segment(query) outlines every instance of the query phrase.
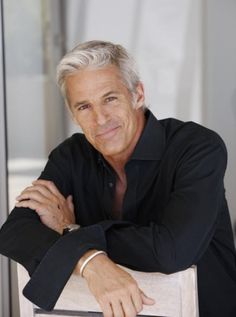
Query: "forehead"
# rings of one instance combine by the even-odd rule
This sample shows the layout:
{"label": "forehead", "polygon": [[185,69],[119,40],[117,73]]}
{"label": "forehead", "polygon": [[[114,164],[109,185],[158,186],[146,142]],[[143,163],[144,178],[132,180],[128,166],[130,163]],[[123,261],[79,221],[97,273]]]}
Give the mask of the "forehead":
{"label": "forehead", "polygon": [[86,68],[68,76],[65,81],[66,87],[66,91],[69,98],[70,98],[74,95],[82,96],[88,94],[96,94],[103,93],[107,90],[111,89],[112,90],[116,89],[120,90],[124,90],[128,91],[122,80],[122,78],[119,69],[114,65],[111,65],[96,69],[92,68]]}

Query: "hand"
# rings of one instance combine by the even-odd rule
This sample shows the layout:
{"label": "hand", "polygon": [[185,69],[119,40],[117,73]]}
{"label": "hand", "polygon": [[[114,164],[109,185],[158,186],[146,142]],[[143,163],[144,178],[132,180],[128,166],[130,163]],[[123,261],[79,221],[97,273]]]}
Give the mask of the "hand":
{"label": "hand", "polygon": [[[137,283],[130,274],[118,266],[113,262],[104,254],[99,254],[90,261],[86,266],[83,272],[83,277],[87,280],[89,289],[95,297],[101,308],[105,317],[135,317],[143,309],[143,305],[152,305],[156,302],[144,294],[139,288]],[[83,258],[81,258],[77,266],[77,273],[84,260],[96,250],[91,250],[86,253]]]}
{"label": "hand", "polygon": [[63,229],[66,225],[75,223],[74,206],[72,200],[72,196],[70,195],[65,199],[63,195],[59,191],[53,182],[44,180],[37,180],[32,182],[32,186],[30,186],[23,190],[22,193],[15,199],[18,200],[15,207],[27,207],[33,209],[39,216],[42,223],[61,234],[63,233]]}

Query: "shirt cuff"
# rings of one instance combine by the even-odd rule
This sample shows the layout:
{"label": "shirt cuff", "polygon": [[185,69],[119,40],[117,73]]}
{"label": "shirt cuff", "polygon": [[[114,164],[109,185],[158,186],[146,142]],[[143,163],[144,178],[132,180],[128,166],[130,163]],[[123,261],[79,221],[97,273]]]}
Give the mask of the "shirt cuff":
{"label": "shirt cuff", "polygon": [[30,280],[23,290],[24,296],[36,305],[45,310],[52,310],[54,307],[63,289],[81,256],[90,249],[96,249],[106,251],[106,241],[104,231],[100,225],[93,225],[92,226],[84,227],[67,235],[61,237],[48,251],[34,272]]}

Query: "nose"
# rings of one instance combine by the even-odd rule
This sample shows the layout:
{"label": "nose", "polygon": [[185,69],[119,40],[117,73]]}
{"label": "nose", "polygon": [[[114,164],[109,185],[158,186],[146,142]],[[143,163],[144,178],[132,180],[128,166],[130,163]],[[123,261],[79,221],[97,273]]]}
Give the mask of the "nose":
{"label": "nose", "polygon": [[106,111],[101,107],[96,107],[98,108],[94,109],[94,118],[97,124],[99,125],[103,125],[107,122],[108,118],[108,113],[106,113]]}

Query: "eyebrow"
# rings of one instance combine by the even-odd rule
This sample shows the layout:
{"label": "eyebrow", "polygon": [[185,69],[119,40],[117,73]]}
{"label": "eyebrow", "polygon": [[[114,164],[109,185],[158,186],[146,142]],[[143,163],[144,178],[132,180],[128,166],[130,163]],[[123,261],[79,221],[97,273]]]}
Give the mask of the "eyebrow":
{"label": "eyebrow", "polygon": [[106,93],[102,96],[103,98],[108,96],[112,94],[119,94],[119,92],[115,91],[110,91]]}
{"label": "eyebrow", "polygon": [[[78,106],[83,105],[89,103],[89,101],[85,100],[84,101],[80,101],[75,103],[72,107],[75,108],[80,107]],[[117,91],[110,91],[108,92],[103,95],[102,94],[102,98],[108,97],[108,96],[112,94],[116,94],[119,95],[119,92]]]}

